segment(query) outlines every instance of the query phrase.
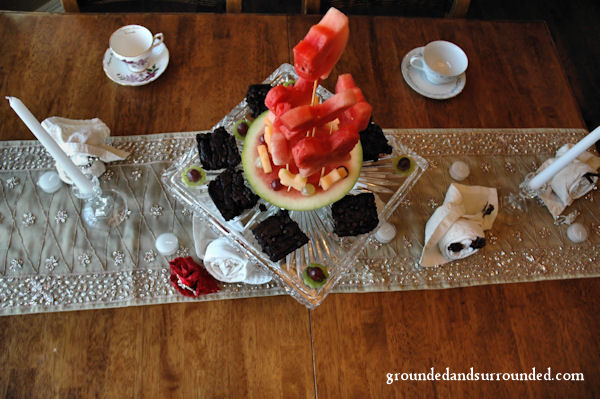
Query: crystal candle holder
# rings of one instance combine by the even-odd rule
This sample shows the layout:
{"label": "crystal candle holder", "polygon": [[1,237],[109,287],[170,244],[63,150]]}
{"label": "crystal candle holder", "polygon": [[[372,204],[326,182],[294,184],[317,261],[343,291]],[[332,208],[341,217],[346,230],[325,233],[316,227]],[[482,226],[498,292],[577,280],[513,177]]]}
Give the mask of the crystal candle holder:
{"label": "crystal candle holder", "polygon": [[93,185],[93,192],[82,192],[77,186],[73,185],[72,188],[73,194],[78,198],[84,201],[81,213],[82,218],[85,224],[93,228],[107,231],[119,225],[125,218],[127,211],[127,207],[125,199],[122,194],[112,189],[108,189],[102,190],[97,177],[93,177],[91,181]]}

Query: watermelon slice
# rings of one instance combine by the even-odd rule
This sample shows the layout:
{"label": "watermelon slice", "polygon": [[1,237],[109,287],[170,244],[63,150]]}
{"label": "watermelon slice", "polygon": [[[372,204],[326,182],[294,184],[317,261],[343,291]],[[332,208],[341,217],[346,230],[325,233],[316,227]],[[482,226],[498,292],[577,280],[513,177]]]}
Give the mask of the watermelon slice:
{"label": "watermelon slice", "polygon": [[302,105],[291,109],[279,117],[288,130],[302,131],[306,132],[308,130],[334,120],[340,116],[343,112],[358,102],[353,90],[346,90],[336,94],[321,104],[313,105]]}
{"label": "watermelon slice", "polygon": [[[336,93],[340,92],[357,87],[351,74],[349,73],[344,73],[346,74],[339,75],[336,84],[335,91]],[[359,101],[364,101],[364,96],[361,100]]]}
{"label": "watermelon slice", "polygon": [[[348,171],[348,175],[336,182],[326,190],[319,186],[319,181],[323,167],[305,160],[304,165],[314,172],[304,179],[314,188],[314,193],[307,195],[300,190],[292,188],[282,187],[279,180],[279,170],[286,170],[286,165],[282,166],[274,165],[270,173],[265,173],[261,164],[256,160],[260,158],[258,147],[262,145],[260,137],[264,135],[265,121],[268,112],[264,112],[253,122],[247,133],[241,157],[245,176],[255,193],[270,203],[284,209],[301,211],[316,209],[332,203],[342,198],[354,185],[360,173],[362,165],[362,148],[359,141],[354,146],[342,155],[330,154],[325,166],[323,173],[326,174],[337,168],[344,168]],[[330,139],[328,151],[342,148],[341,142],[349,146],[348,141],[341,139],[337,145],[335,140]],[[309,151],[320,152],[324,149],[317,145],[311,149],[306,145],[303,150],[295,150],[308,155]],[[288,168],[291,174],[297,174],[299,169],[292,158]],[[311,138],[308,143],[321,139],[325,137],[322,133],[319,137]],[[302,139],[295,144],[293,149],[300,148]],[[271,134],[271,145],[275,136]],[[326,137],[330,137],[328,132]],[[295,180],[303,180],[299,178]]]}
{"label": "watermelon slice", "polygon": [[271,136],[269,150],[270,148],[271,157],[274,164],[280,166],[284,166],[291,162],[291,156],[290,151],[288,146],[288,142],[285,137],[281,132],[274,130]]}
{"label": "watermelon slice", "polygon": [[294,57],[294,64],[296,71],[300,77],[312,82],[318,79],[326,79],[341,56],[346,46],[349,36],[349,31],[348,18],[341,11],[331,7],[318,24],[311,27],[305,38],[298,43],[293,49]]}
{"label": "watermelon slice", "polygon": [[288,129],[285,125],[280,118],[276,117],[273,122],[273,126],[276,131],[280,132],[284,135],[287,140],[293,140],[297,138],[306,134],[306,131],[292,130]]}
{"label": "watermelon slice", "polygon": [[366,129],[369,123],[371,117],[372,111],[372,106],[366,102],[359,102],[349,109],[342,114],[340,118],[340,124],[349,128],[351,128],[358,132]]}
{"label": "watermelon slice", "polygon": [[293,86],[284,86],[283,84],[273,87],[267,94],[265,100],[265,104],[275,115],[279,116],[291,108],[301,105],[310,103],[312,99],[313,82],[299,77],[296,81]]}
{"label": "watermelon slice", "polygon": [[349,90],[353,91],[357,99],[357,103],[348,110],[344,112],[340,119],[341,123],[346,126],[351,126],[358,131],[362,131],[367,127],[371,117],[372,111],[371,105],[367,103],[361,90],[356,86],[351,74],[343,74],[338,77],[336,85],[336,93],[341,93]]}
{"label": "watermelon slice", "polygon": [[323,137],[307,137],[299,141],[292,149],[292,153],[295,165],[301,170],[302,175],[306,176],[311,174],[315,171],[321,170],[325,166],[338,162],[346,158],[348,153],[354,148],[359,141],[359,136],[351,130],[345,129],[341,129],[330,135]]}

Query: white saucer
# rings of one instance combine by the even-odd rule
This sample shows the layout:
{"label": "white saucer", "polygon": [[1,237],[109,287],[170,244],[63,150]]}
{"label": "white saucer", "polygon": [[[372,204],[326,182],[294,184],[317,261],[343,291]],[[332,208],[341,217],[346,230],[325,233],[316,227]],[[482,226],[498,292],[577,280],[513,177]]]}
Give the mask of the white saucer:
{"label": "white saucer", "polygon": [[130,71],[126,64],[121,61],[114,56],[110,48],[107,49],[103,58],[103,69],[107,76],[113,81],[121,85],[130,86],[138,86],[147,84],[157,79],[166,69],[169,62],[169,51],[163,42],[152,50],[152,54],[149,60],[149,67],[143,71],[138,73]]}
{"label": "white saucer", "polygon": [[401,68],[403,77],[409,86],[418,93],[426,97],[434,99],[446,99],[451,98],[459,94],[464,89],[466,82],[466,73],[462,73],[454,82],[436,85],[427,80],[423,72],[415,68],[410,65],[410,59],[416,55],[423,55],[423,51],[424,47],[419,47],[412,50],[405,55],[402,61]]}

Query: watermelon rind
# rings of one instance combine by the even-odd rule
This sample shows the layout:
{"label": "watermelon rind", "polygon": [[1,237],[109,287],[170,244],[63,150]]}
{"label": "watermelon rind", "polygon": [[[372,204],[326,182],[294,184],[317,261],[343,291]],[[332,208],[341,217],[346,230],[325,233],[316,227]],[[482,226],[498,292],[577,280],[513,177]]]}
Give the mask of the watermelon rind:
{"label": "watermelon rind", "polygon": [[245,138],[241,158],[246,179],[256,194],[268,202],[280,208],[297,211],[305,211],[317,209],[328,205],[344,197],[354,186],[360,174],[362,165],[362,148],[359,141],[350,153],[350,159],[343,164],[348,170],[348,176],[336,183],[326,191],[319,190],[313,196],[303,196],[293,189],[289,191],[285,188],[278,191],[274,191],[261,168],[256,164],[256,147],[264,130],[264,118],[268,115],[268,110],[257,117],[250,126]]}

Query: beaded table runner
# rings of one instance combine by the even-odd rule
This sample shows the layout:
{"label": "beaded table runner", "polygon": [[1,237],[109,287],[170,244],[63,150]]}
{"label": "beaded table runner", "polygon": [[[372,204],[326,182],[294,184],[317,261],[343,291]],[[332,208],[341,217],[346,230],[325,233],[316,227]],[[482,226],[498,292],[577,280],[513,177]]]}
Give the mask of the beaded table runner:
{"label": "beaded table runner", "polygon": [[[528,201],[526,212],[510,211],[502,199],[516,190],[527,173],[534,170],[563,144],[576,142],[587,134],[584,129],[484,129],[404,130],[386,130],[387,135],[396,135],[402,143],[428,159],[430,167],[390,219],[399,232],[391,244],[382,245],[371,239],[367,248],[354,267],[333,292],[363,292],[445,288],[486,284],[600,276],[600,196],[595,189],[566,210],[589,229],[589,239],[581,244],[571,243],[566,236],[566,224],[555,224],[549,213],[535,201]],[[104,187],[115,187],[126,195],[129,210],[127,219],[109,234],[86,228],[79,217],[80,203],[67,186],[52,194],[43,193],[35,183],[41,174],[53,168],[53,160],[36,141],[0,142],[0,315],[102,308],[190,301],[204,301],[284,294],[284,290],[274,282],[258,286],[222,283],[220,292],[193,299],[183,297],[172,288],[169,280],[168,259],[158,254],[154,247],[155,238],[163,232],[172,231],[178,235],[181,243],[177,255],[193,255],[192,213],[166,193],[159,177],[170,161],[185,154],[195,142],[194,132],[142,136],[112,137],[109,144],[132,153],[127,160],[110,164],[100,180]],[[489,245],[473,256],[435,268],[423,268],[417,265],[423,243],[425,222],[441,203],[451,180],[448,167],[458,158],[470,164],[471,174],[464,184],[493,186],[499,189],[501,209],[493,229],[486,236]]]}

